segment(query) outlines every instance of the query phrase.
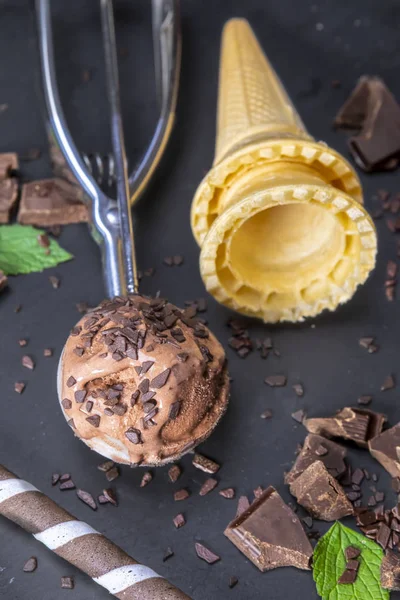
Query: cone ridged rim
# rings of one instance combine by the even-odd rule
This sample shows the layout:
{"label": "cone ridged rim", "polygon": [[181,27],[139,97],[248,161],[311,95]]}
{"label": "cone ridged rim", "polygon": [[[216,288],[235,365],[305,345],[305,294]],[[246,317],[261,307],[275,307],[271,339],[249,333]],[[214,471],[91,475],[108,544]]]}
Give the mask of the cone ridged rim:
{"label": "cone ridged rim", "polygon": [[227,179],[230,178],[230,183],[242,174],[244,169],[248,170],[255,166],[263,164],[271,164],[284,160],[307,165],[319,172],[323,170],[327,183],[337,182],[335,186],[338,192],[345,192],[360,204],[362,200],[362,193],[361,184],[356,173],[350,164],[337,152],[322,143],[313,141],[284,138],[249,145],[236,151],[225,158],[211,169],[200,184],[193,199],[191,211],[191,222],[192,230],[198,245],[202,246],[203,241],[212,225],[213,219],[218,218],[218,212],[211,211],[211,204],[217,191],[225,189]]}
{"label": "cone ridged rim", "polygon": [[[232,206],[216,219],[203,242],[200,258],[200,271],[207,290],[222,304],[243,314],[259,318],[269,323],[287,321],[296,322],[316,315],[325,309],[334,310],[338,305],[350,300],[359,284],[364,283],[375,264],[377,241],[375,227],[371,218],[363,206],[347,194],[330,186],[318,185],[287,185],[253,194]],[[238,282],[236,291],[234,278],[228,287],[220,278],[221,266],[225,269],[227,265],[217,265],[219,250],[232,236],[244,222],[259,212],[272,207],[291,203],[314,204],[328,211],[334,216],[344,212],[355,226],[351,233],[358,236],[360,240],[360,256],[353,270],[341,285],[329,279],[332,269],[326,280],[330,288],[330,294],[319,298],[311,304],[302,297],[292,308],[272,309],[268,307],[268,293],[252,306],[240,299],[240,292],[242,288],[250,289],[248,285]]]}

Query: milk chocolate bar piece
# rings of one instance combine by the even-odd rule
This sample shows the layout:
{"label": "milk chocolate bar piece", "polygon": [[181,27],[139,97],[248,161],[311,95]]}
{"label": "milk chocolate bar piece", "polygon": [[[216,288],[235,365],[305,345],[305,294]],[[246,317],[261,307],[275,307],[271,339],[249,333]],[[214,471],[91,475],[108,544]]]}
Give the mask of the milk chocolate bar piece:
{"label": "milk chocolate bar piece", "polygon": [[369,441],[369,450],[372,456],[381,463],[384,468],[394,477],[399,478],[400,476],[400,464],[399,460],[400,444],[400,422],[398,424],[382,433]]}
{"label": "milk chocolate bar piece", "polygon": [[294,482],[290,487],[290,491],[296,498],[298,503],[302,506],[315,518],[326,521],[332,521],[340,519],[345,516],[353,514],[353,508],[343,489],[334,477],[331,476],[324,465],[321,461],[316,461],[305,470]]}
{"label": "milk chocolate bar piece", "polygon": [[400,591],[400,556],[388,549],[385,554],[381,564],[381,568],[380,581],[382,588],[387,589],[394,591]]}
{"label": "milk chocolate bar piece", "polygon": [[385,415],[370,410],[364,409],[345,407],[332,417],[324,418],[313,418],[304,420],[303,424],[310,433],[314,433],[328,437],[340,437],[354,442],[361,447],[367,448],[369,440],[381,433],[383,425],[387,420]]}
{"label": "milk chocolate bar piece", "polygon": [[23,185],[22,190],[20,206],[18,216],[18,222],[25,224],[30,224],[45,227],[56,225],[64,225],[73,223],[86,222],[89,220],[88,207],[83,202],[83,191],[61,179],[56,178],[31,182]]}
{"label": "milk chocolate bar piece", "polygon": [[299,519],[293,511],[285,503],[276,490],[271,485],[247,509],[230,523],[224,533],[237,548],[263,572],[279,567],[292,566],[302,569],[310,569],[310,561],[313,551],[310,543]]}
{"label": "milk chocolate bar piece", "polygon": [[336,478],[343,474],[346,470],[346,465],[344,460],[347,450],[342,446],[317,434],[309,434],[305,439],[303,447],[296,460],[290,472],[285,475],[285,483],[290,485],[312,464],[318,460],[323,462],[329,473]]}
{"label": "milk chocolate bar piece", "polygon": [[16,179],[12,175],[14,171],[18,168],[18,156],[14,153],[2,153],[0,156],[0,224],[8,223],[10,220],[12,212],[16,204],[18,196],[18,184]]}

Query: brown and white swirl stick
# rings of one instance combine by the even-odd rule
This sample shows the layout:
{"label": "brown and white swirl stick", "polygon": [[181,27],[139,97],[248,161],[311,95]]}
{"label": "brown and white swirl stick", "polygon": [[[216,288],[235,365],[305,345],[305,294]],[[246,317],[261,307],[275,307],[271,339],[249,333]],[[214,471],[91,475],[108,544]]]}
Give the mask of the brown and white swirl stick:
{"label": "brown and white swirl stick", "polygon": [[148,567],[138,563],[121,549],[86,523],[78,520],[29,483],[18,478],[0,464],[0,514],[20,526],[53,551],[88,575],[97,583],[121,600],[191,600],[188,596],[171,584]]}

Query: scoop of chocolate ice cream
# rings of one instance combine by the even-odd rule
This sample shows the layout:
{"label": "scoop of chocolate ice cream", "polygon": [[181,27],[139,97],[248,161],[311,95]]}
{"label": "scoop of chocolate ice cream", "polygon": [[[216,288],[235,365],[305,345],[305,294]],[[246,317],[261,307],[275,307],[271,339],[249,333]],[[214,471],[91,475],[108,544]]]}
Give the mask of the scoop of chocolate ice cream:
{"label": "scoop of chocolate ice cream", "polygon": [[195,316],[192,307],[182,311],[162,298],[149,299],[136,294],[126,298],[117,298],[104,302],[81,319],[71,332],[60,360],[58,382],[59,397],[64,415],[75,434],[94,450],[116,462],[134,465],[161,465],[176,459],[202,441],[211,433],[226,409],[229,393],[229,383],[224,350],[216,338]]}

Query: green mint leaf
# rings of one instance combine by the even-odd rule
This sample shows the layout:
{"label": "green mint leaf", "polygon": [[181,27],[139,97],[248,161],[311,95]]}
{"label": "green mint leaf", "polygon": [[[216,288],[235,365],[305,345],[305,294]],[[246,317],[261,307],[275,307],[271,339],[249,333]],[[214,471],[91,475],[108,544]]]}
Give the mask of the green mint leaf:
{"label": "green mint leaf", "polygon": [[[380,569],[384,551],[376,543],[362,535],[336,522],[330,529],[319,541],[315,549],[313,557],[313,575],[319,595],[325,600],[389,600],[389,592],[381,588],[380,581]],[[356,581],[352,584],[338,584],[337,581],[345,569],[346,562],[345,549],[349,546],[353,546],[362,550],[359,557],[360,565]]]}
{"label": "green mint leaf", "polygon": [[38,242],[38,236],[44,232],[31,226],[26,226],[17,224],[0,226],[0,269],[7,275],[15,275],[41,271],[47,268],[55,266],[72,258],[71,254],[61,248],[55,240],[51,239],[49,248],[47,249],[41,246]]}

